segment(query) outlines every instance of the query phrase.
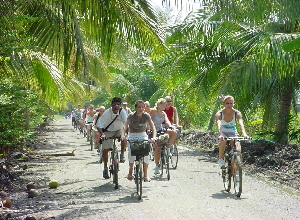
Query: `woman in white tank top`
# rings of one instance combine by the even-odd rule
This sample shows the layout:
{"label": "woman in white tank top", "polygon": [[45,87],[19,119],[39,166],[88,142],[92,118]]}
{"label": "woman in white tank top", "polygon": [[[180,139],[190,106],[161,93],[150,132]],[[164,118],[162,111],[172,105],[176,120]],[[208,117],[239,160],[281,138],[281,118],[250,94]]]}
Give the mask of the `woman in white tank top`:
{"label": "woman in white tank top", "polygon": [[[226,141],[225,138],[228,137],[232,137],[239,136],[239,135],[236,128],[236,120],[238,123],[243,137],[247,139],[250,139],[245,130],[244,126],[241,112],[233,108],[234,100],[235,99],[231,96],[228,95],[223,98],[223,104],[224,108],[219,111],[215,114],[219,135],[219,164],[221,168],[225,165],[223,158],[226,145]],[[236,145],[236,150],[237,152],[241,152],[241,146],[239,142],[237,140]]]}

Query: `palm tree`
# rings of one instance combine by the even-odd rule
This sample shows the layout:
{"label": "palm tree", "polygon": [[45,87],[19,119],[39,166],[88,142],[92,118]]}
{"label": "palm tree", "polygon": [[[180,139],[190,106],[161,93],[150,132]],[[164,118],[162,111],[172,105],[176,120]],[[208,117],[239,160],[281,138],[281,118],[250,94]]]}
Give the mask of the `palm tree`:
{"label": "palm tree", "polygon": [[23,0],[19,1],[9,0],[0,5],[1,15],[1,35],[6,39],[12,35],[11,44],[6,47],[6,43],[2,42],[0,50],[0,57],[7,57],[11,59],[1,62],[0,75],[6,77],[19,78],[25,82],[24,87],[37,89],[46,100],[53,105],[61,103],[61,98],[70,99],[83,98],[83,95],[92,82],[96,82],[109,92],[109,81],[111,77],[107,66],[116,42],[122,42],[122,46],[127,47],[134,45],[142,50],[159,53],[165,49],[162,42],[163,33],[155,21],[155,12],[147,2],[143,1],[119,0],[106,0],[102,1],[94,0],[81,1],[77,0],[72,1],[56,0]]}
{"label": "palm tree", "polygon": [[[186,19],[185,23],[177,27],[178,31],[173,34],[169,42],[181,46],[179,55],[173,63],[172,71],[181,70],[176,72],[182,76],[187,73],[190,78],[187,94],[196,94],[204,100],[216,100],[220,95],[229,93],[235,96],[239,104],[238,108],[244,111],[261,106],[264,110],[264,116],[265,122],[269,122],[268,126],[274,125],[275,129],[274,139],[280,143],[286,144],[288,140],[288,128],[290,111],[296,92],[299,88],[299,52],[295,51],[287,53],[283,51],[282,45],[298,37],[299,11],[299,1],[261,1],[257,4],[253,4],[253,1],[247,0],[241,2],[233,1],[222,1],[206,0],[207,7]],[[270,118],[272,113],[278,116],[273,124],[274,117]]]}

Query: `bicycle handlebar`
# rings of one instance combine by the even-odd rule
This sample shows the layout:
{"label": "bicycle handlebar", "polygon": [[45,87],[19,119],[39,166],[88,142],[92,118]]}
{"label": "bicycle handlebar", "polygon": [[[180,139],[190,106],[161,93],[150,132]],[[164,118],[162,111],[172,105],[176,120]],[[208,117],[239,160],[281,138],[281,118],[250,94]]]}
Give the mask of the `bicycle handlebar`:
{"label": "bicycle handlebar", "polygon": [[233,140],[239,140],[237,141],[246,140],[250,140],[251,138],[248,139],[243,137],[225,137],[224,139],[228,141]]}

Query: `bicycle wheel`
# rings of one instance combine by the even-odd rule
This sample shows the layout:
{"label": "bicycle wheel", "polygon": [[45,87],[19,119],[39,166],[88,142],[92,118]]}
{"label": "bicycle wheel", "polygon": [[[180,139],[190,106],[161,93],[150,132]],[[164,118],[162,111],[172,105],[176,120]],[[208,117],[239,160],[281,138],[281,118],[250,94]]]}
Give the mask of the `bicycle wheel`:
{"label": "bicycle wheel", "polygon": [[225,156],[225,164],[227,164],[227,168],[222,169],[222,173],[223,183],[225,190],[225,191],[229,192],[231,188],[231,179],[232,173],[231,164],[229,163],[227,158]]}
{"label": "bicycle wheel", "polygon": [[90,139],[89,137],[90,141],[91,151],[93,151],[94,145],[94,132],[91,128],[90,135]]}
{"label": "bicycle wheel", "polygon": [[234,160],[232,164],[233,176],[233,180],[235,193],[237,197],[240,197],[242,192],[242,169],[240,165],[241,164],[240,159],[240,155],[235,155]]}
{"label": "bicycle wheel", "polygon": [[166,171],[167,179],[170,180],[170,176],[169,163],[170,159],[167,153],[167,150],[165,150],[165,167]]}
{"label": "bicycle wheel", "polygon": [[100,164],[102,164],[103,160],[103,147],[101,141],[100,141],[98,145],[98,149],[99,159]]}
{"label": "bicycle wheel", "polygon": [[113,181],[115,185],[115,189],[118,189],[119,188],[118,181],[118,169],[119,169],[118,167],[119,165],[117,160],[114,161],[113,176]]}
{"label": "bicycle wheel", "polygon": [[172,155],[171,160],[171,164],[173,168],[174,169],[178,168],[177,167],[179,154],[178,153],[178,151],[177,145],[178,144],[174,143],[171,148]]}
{"label": "bicycle wheel", "polygon": [[160,166],[160,172],[161,170],[160,176],[163,176],[163,172],[165,163],[165,159],[164,152],[165,152],[164,148],[161,148],[161,155],[159,164]]}
{"label": "bicycle wheel", "polygon": [[139,201],[140,199],[141,201],[142,193],[142,188],[143,176],[142,167],[141,163],[136,165],[135,177],[136,189]]}

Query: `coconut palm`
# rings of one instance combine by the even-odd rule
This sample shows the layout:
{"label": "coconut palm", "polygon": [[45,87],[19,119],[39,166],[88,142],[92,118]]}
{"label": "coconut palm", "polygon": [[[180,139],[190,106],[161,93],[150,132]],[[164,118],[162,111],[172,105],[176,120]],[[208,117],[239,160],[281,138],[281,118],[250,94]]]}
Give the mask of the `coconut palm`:
{"label": "coconut palm", "polygon": [[[211,99],[215,102],[220,95],[229,93],[234,95],[237,99],[239,104],[238,108],[244,111],[251,108],[260,107],[264,109],[264,117],[266,125],[275,127],[274,139],[283,144],[287,143],[288,126],[290,119],[290,112],[296,92],[299,88],[299,52],[295,51],[287,53],[283,51],[282,45],[298,37],[299,11],[300,1],[254,1],[250,0],[240,1],[213,1],[206,0],[207,7],[191,16],[173,33],[170,43],[180,46],[180,55],[173,59],[171,70],[177,74],[186,75],[190,77],[187,93],[192,95],[196,94],[205,101]],[[277,114],[277,120],[269,117],[273,114]]]}
{"label": "coconut palm", "polygon": [[[8,45],[3,40],[0,49],[2,60],[0,74],[5,77],[21,78],[25,83],[26,88],[36,88],[52,105],[61,103],[61,98],[71,99],[77,97],[82,97],[91,82],[96,82],[109,92],[109,82],[111,75],[106,67],[116,42],[121,42],[124,47],[134,45],[142,50],[159,53],[165,49],[162,43],[163,33],[155,21],[154,11],[148,3],[144,1],[118,0],[89,0],[85,1],[75,0],[70,1],[58,0],[23,0],[19,1],[9,0],[1,4],[0,8],[1,14],[1,36],[8,40]],[[5,57],[11,58],[5,61]]]}

